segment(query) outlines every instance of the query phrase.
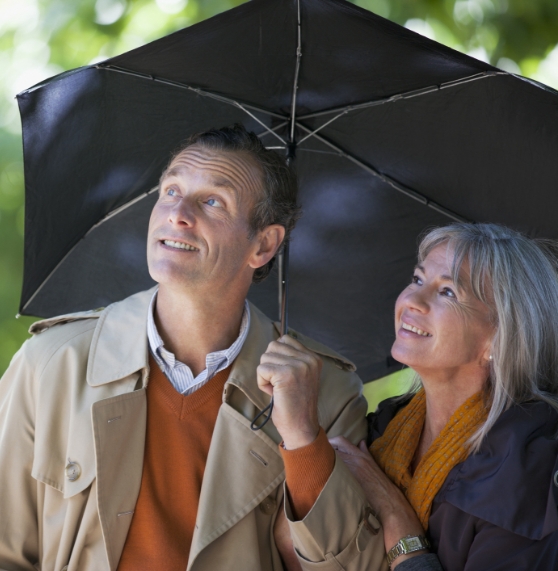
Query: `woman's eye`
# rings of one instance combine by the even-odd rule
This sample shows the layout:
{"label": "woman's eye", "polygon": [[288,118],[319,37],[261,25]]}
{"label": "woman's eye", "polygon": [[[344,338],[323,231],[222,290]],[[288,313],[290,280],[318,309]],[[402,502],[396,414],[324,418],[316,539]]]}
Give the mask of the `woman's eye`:
{"label": "woman's eye", "polygon": [[414,274],[411,281],[413,284],[422,285],[422,281],[420,277]]}
{"label": "woman's eye", "polygon": [[456,296],[452,289],[448,287],[444,287],[441,291],[441,295],[452,298],[455,298]]}
{"label": "woman's eye", "polygon": [[210,206],[214,207],[218,207],[222,206],[220,201],[214,198],[211,198],[206,201],[206,203]]}

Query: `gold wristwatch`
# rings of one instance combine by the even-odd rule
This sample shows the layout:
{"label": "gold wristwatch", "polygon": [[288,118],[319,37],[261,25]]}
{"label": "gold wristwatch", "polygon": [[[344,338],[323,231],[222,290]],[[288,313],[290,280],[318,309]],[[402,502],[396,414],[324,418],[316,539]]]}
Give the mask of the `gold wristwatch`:
{"label": "gold wristwatch", "polygon": [[413,552],[430,548],[430,544],[428,540],[425,536],[413,536],[409,535],[399,540],[399,541],[394,547],[390,549],[386,556],[388,564],[391,567],[392,562],[401,555],[408,554]]}

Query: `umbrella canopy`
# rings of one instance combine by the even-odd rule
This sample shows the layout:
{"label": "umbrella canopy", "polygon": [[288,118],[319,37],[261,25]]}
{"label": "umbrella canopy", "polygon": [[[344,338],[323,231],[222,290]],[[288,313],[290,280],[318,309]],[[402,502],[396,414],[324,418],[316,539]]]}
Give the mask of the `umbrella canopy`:
{"label": "umbrella canopy", "polygon": [[[460,219],[500,222],[535,236],[558,237],[555,215],[558,208],[558,93],[544,86],[504,72],[452,50],[342,0],[254,0],[225,13],[104,62],[61,74],[18,95],[23,127],[26,197],[24,280],[20,313],[47,316],[102,306],[152,285],[145,261],[146,232],[158,179],[173,150],[192,133],[237,122],[257,132],[267,147],[295,151],[304,215],[293,233],[290,256],[290,325],[354,359],[365,382],[391,371],[389,355],[393,337],[393,307],[396,296],[410,279],[419,234],[427,228]],[[250,298],[272,318],[278,315],[277,278],[273,276],[250,291]]]}

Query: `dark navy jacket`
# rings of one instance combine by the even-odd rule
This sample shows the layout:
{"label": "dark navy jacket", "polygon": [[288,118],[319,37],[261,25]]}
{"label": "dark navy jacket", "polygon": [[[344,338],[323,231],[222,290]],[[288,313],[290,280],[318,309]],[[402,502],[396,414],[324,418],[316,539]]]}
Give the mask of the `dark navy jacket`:
{"label": "dark navy jacket", "polygon": [[[428,535],[444,571],[514,571],[519,570],[558,571],[558,441],[555,436],[558,428],[558,413],[544,402],[530,402],[512,407],[502,414],[488,434],[479,451],[453,468],[434,500],[429,523]],[[389,399],[380,403],[376,413],[368,415],[369,427],[369,444],[383,433],[387,425],[399,409],[409,401]],[[428,566],[426,559],[421,569],[440,569],[436,566]],[[423,556],[408,560],[418,565]],[[406,562],[397,567],[404,571]]]}

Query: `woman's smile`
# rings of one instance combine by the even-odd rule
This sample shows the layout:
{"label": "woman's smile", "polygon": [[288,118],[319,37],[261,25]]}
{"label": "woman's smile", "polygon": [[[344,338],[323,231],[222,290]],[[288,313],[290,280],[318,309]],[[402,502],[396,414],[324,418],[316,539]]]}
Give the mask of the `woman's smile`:
{"label": "woman's smile", "polygon": [[411,332],[419,336],[426,337],[432,337],[432,335],[426,331],[415,326],[405,322],[406,321],[402,321],[401,324],[401,328],[399,331],[403,334],[406,332]]}

